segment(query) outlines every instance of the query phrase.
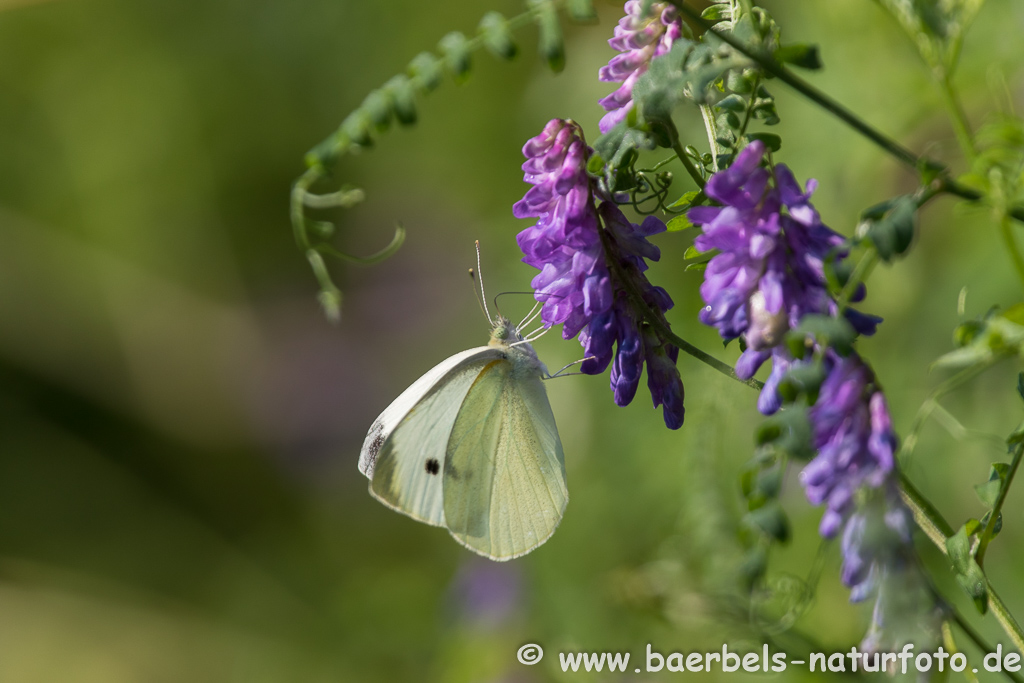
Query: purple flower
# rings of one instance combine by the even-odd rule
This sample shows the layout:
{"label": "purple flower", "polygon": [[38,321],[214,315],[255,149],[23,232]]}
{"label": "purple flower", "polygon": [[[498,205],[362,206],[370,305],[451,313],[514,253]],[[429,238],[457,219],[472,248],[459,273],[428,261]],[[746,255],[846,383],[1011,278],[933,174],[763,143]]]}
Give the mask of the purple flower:
{"label": "purple flower", "polygon": [[814,445],[819,454],[802,470],[801,480],[809,501],[816,505],[825,504],[827,508],[819,529],[822,536],[831,537],[836,534],[854,506],[854,496],[863,486],[878,489],[891,479],[895,471],[894,451],[896,446],[896,438],[883,394],[875,385],[872,370],[854,353],[844,358],[828,350],[826,356],[827,375],[820,389],[818,399],[808,414],[813,430]]}
{"label": "purple flower", "polygon": [[527,142],[522,151],[528,160],[523,164],[524,180],[534,185],[512,209],[516,218],[538,217],[537,223],[518,234],[517,241],[524,254],[523,261],[541,270],[531,283],[543,303],[541,319],[548,326],[562,323],[564,339],[574,338],[591,318],[608,310],[612,304],[612,287],[600,240],[597,215],[586,166],[590,151],[583,139],[581,130],[575,122],[553,118],[545,127],[541,134]]}
{"label": "purple flower", "polygon": [[[764,144],[755,140],[738,155],[730,167],[711,176],[704,191],[722,207],[694,207],[687,215],[694,224],[702,226],[703,233],[696,238],[695,246],[702,251],[719,250],[708,264],[700,291],[706,305],[699,315],[701,321],[716,328],[726,341],[742,337],[746,348],[736,364],[737,375],[745,379],[753,375],[768,358],[773,359],[772,371],[757,405],[763,413],[772,413],[781,406],[776,387],[792,361],[780,343],[787,331],[797,326],[802,317],[809,314],[837,314],[838,308],[825,286],[824,263],[832,251],[841,256],[842,237],[823,224],[809,199],[817,183],[810,179],[805,193],[785,165],[775,165],[774,175],[760,165],[765,152]],[[872,335],[880,319],[847,309],[846,316],[859,333]],[[859,287],[853,300],[862,300],[865,291]]]}
{"label": "purple flower", "polygon": [[648,381],[655,407],[663,406],[665,423],[674,430],[683,423],[683,386],[675,363],[679,350],[649,328],[632,306],[629,291],[638,293],[650,309],[660,316],[674,305],[667,293],[646,280],[647,260],[658,261],[661,251],[646,238],[665,230],[663,222],[651,216],[638,225],[631,223],[608,197],[598,197],[585,167],[590,153],[577,123],[556,119],[548,123],[542,133],[525,144],[524,180],[534,185],[512,209],[517,218],[536,217],[538,222],[516,236],[526,262],[542,271],[531,281],[537,300],[543,303],[541,318],[545,326],[561,324],[565,340],[578,336],[588,358],[580,368],[586,374],[600,374],[611,364],[610,382],[617,405],[628,405],[636,395],[645,362],[648,370]]}
{"label": "purple flower", "polygon": [[599,102],[608,113],[601,120],[599,126],[601,133],[606,133],[626,118],[633,105],[632,90],[637,80],[647,69],[651,60],[669,51],[674,41],[680,37],[682,30],[682,22],[675,8],[667,3],[655,2],[644,12],[644,3],[640,0],[629,0],[624,7],[626,16],[621,19],[614,30],[614,37],[608,41],[610,46],[620,52],[599,70],[599,80],[607,82],[621,82],[621,86]]}

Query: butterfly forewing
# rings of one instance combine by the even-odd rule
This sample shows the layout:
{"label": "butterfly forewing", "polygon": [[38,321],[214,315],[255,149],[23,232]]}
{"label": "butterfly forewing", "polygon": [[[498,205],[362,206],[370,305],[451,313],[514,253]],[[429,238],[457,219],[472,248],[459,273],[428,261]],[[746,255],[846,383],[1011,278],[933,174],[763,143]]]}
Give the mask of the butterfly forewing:
{"label": "butterfly forewing", "polygon": [[360,468],[371,479],[370,490],[373,495],[387,505],[420,521],[437,526],[445,526],[443,502],[443,476],[446,447],[454,423],[468,391],[484,367],[501,354],[493,348],[480,347],[451,358],[428,372],[389,406],[371,428],[361,455]]}
{"label": "butterfly forewing", "polygon": [[546,392],[538,376],[517,376],[517,366],[509,360],[494,360],[485,366],[469,389],[452,429],[445,460],[443,501],[446,525],[455,538],[474,551],[496,560],[505,560],[525,554],[549,538],[560,521],[568,499],[562,449]]}

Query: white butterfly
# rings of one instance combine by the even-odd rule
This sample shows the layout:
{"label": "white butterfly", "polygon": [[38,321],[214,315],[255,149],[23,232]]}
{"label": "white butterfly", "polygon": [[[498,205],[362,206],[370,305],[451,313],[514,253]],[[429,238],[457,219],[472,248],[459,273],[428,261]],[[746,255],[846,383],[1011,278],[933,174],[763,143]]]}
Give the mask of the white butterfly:
{"label": "white butterfly", "polygon": [[568,499],[563,452],[552,412],[541,378],[550,376],[530,344],[506,318],[500,316],[493,327],[489,344],[458,353],[435,366],[403,392],[372,424],[360,453],[359,470],[370,479],[370,493],[386,505],[424,523],[446,527],[453,537],[467,548],[493,560],[502,561],[525,555],[549,539],[562,518]]}

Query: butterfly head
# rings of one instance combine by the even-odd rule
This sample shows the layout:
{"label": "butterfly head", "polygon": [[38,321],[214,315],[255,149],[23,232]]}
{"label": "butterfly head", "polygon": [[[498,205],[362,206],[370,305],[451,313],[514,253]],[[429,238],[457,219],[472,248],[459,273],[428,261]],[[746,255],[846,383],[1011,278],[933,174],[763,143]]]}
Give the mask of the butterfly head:
{"label": "butterfly head", "polygon": [[531,344],[525,339],[516,326],[503,316],[499,316],[492,329],[489,346],[502,349],[506,358],[513,364],[514,371],[527,375],[547,375],[547,369],[539,359]]}
{"label": "butterfly head", "polygon": [[[494,323],[491,333],[490,346],[507,346],[524,340],[518,329],[508,319],[503,316],[499,316]],[[524,347],[529,344],[523,344]]]}

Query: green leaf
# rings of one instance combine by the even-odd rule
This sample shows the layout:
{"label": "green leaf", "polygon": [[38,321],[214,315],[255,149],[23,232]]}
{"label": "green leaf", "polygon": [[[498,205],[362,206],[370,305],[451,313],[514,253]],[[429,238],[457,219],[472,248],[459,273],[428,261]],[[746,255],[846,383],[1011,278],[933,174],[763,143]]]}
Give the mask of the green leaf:
{"label": "green leaf", "polygon": [[392,78],[382,88],[390,97],[394,113],[400,124],[405,125],[415,124],[417,117],[416,94],[413,82],[404,74],[399,74]]}
{"label": "green leaf", "polygon": [[386,131],[390,124],[393,113],[393,109],[391,97],[382,89],[377,89],[370,92],[366,97],[360,107],[376,130],[380,132]]}
{"label": "green leaf", "polygon": [[808,404],[812,405],[816,402],[819,389],[825,378],[825,369],[820,363],[808,363],[798,364],[794,363],[779,383],[778,388],[779,393],[786,402],[791,403],[801,396],[807,396]]}
{"label": "green leaf", "polygon": [[1007,438],[1007,444],[1011,452],[1015,447],[1024,442],[1024,422],[1021,422]]}
{"label": "green leaf", "polygon": [[341,125],[339,131],[352,142],[359,145],[366,146],[372,144],[372,139],[371,135],[372,125],[368,114],[361,108],[348,115]]}
{"label": "green leaf", "polygon": [[426,92],[430,92],[436,89],[442,83],[443,69],[443,64],[435,55],[429,52],[422,52],[409,63],[407,70],[416,86]]}
{"label": "green leaf", "polygon": [[706,270],[707,266],[707,262],[702,262],[698,263],[692,263],[687,265],[684,269],[684,271],[689,271],[702,272]]}
{"label": "green leaf", "polygon": [[[998,536],[1002,529],[1002,521],[1003,517],[1001,511],[993,527],[990,540]],[[978,523],[980,528],[984,528],[991,517],[992,511],[990,510],[983,516],[982,520]]]}
{"label": "green leaf", "polygon": [[974,489],[982,503],[991,509],[995,504],[1003,485],[1002,480],[997,479],[995,480],[990,480],[982,484],[975,485]]}
{"label": "green leaf", "polygon": [[[858,228],[858,234],[872,243],[881,259],[890,262],[907,251],[914,235],[915,215],[919,205],[913,195],[905,195],[894,200],[880,218],[870,218]],[[881,204],[864,212],[877,216]]]}
{"label": "green leaf", "polygon": [[746,581],[747,585],[752,587],[765,574],[767,567],[767,550],[756,544],[746,553],[739,568],[740,574]]}
{"label": "green leaf", "polygon": [[972,536],[983,528],[983,524],[979,520],[972,518],[967,520],[964,526],[967,536]]}
{"label": "green leaf", "polygon": [[759,140],[771,151],[776,152],[780,150],[782,142],[781,136],[774,134],[757,132],[759,133],[748,133],[746,137],[751,140]]}
{"label": "green leaf", "polygon": [[560,72],[564,69],[565,59],[564,41],[561,26],[555,5],[551,0],[529,0],[528,5],[536,8],[539,33],[539,53],[546,61],[550,69],[556,73]]}
{"label": "green leaf", "polygon": [[685,213],[674,216],[666,222],[667,231],[674,232],[680,231],[694,227],[687,217]]}
{"label": "green leaf", "polygon": [[825,315],[808,315],[802,318],[800,324],[786,335],[786,340],[790,351],[794,358],[803,358],[806,351],[808,339],[834,349],[842,355],[848,355],[852,349],[852,345],[856,337],[856,331],[845,318],[837,318]]}
{"label": "green leaf", "polygon": [[764,468],[760,470],[756,477],[754,490],[767,498],[776,498],[780,493],[785,473],[783,467],[777,467]]}
{"label": "green leaf", "polygon": [[971,548],[970,539],[966,527],[962,527],[957,533],[947,539],[946,545],[949,558],[958,583],[973,600],[979,612],[983,614],[987,611],[987,603],[988,597],[985,575],[971,554]]}
{"label": "green leaf", "polygon": [[704,43],[696,43],[684,38],[678,38],[669,52],[653,59],[647,71],[637,80],[632,92],[639,116],[645,121],[669,127],[673,110],[683,98],[700,104],[713,102],[721,91],[709,87],[732,69],[749,65],[749,60],[736,56],[731,50],[724,53]]}
{"label": "green leaf", "polygon": [[715,106],[723,110],[738,113],[742,113],[746,111],[747,105],[746,99],[739,95],[734,93],[717,102]]}
{"label": "green leaf", "polygon": [[1001,317],[1017,325],[1024,325],[1024,303],[1016,303],[1008,308],[999,315]]}
{"label": "green leaf", "polygon": [[704,19],[710,22],[720,21],[731,17],[731,8],[725,4],[715,4],[708,7],[702,11],[701,16]]}
{"label": "green leaf", "polygon": [[693,190],[685,193],[678,198],[678,199],[667,207],[671,209],[677,209],[683,207],[690,207],[695,199],[701,193],[697,190]]}
{"label": "green leaf", "polygon": [[[965,324],[958,327],[955,336],[956,342],[964,344],[959,348],[944,355],[933,363],[932,367],[959,368],[992,362],[998,357],[1010,355],[1021,355],[1024,351],[1024,326],[1012,321],[1003,314],[991,313],[986,319]],[[1015,318],[1017,314],[1016,307],[1012,307],[1006,312]]]}
{"label": "green leaf", "polygon": [[834,256],[825,260],[823,265],[827,283],[830,289],[834,291],[840,291],[846,286],[854,269],[854,265],[849,259]]}
{"label": "green leaf", "polygon": [[780,62],[792,64],[799,67],[812,70],[821,69],[823,65],[820,59],[818,45],[802,44],[792,44],[778,48],[774,54],[775,59]]}
{"label": "green leaf", "polygon": [[605,169],[606,178],[609,173],[627,169],[629,164],[635,157],[637,150],[646,149],[653,149],[655,145],[649,134],[643,129],[628,126],[628,121],[624,121],[608,132],[596,139],[593,146],[596,153],[608,163]]}
{"label": "green leaf", "polygon": [[758,427],[755,433],[755,442],[759,447],[770,446],[801,460],[809,460],[815,453],[811,441],[811,426],[805,409],[794,405],[786,408],[765,419]]}
{"label": "green leaf", "polygon": [[568,9],[570,16],[574,21],[581,22],[592,22],[597,20],[597,14],[593,5],[592,0],[568,0]]}
{"label": "green leaf", "polygon": [[744,522],[748,525],[761,531],[779,542],[786,543],[790,537],[790,526],[786,515],[782,508],[777,502],[774,501],[747,513],[744,517]]}
{"label": "green leaf", "polygon": [[861,214],[861,220],[879,220],[899,201],[900,197],[896,197],[885,200],[864,210]]}
{"label": "green leaf", "polygon": [[512,33],[507,20],[502,14],[496,11],[492,11],[485,14],[479,23],[478,30],[487,48],[492,54],[501,59],[509,60],[515,57],[517,53],[517,47],[513,40]]}
{"label": "green leaf", "polygon": [[988,472],[988,481],[977,484],[974,488],[978,495],[978,497],[985,506],[990,508],[995,507],[995,501],[999,496],[1000,491],[1007,480],[1007,475],[1010,471],[1010,466],[1006,463],[993,463]]}
{"label": "green leaf", "polygon": [[471,66],[469,44],[468,40],[462,32],[454,31],[443,37],[439,43],[439,48],[445,59],[445,64],[457,83],[465,82],[468,77]]}

